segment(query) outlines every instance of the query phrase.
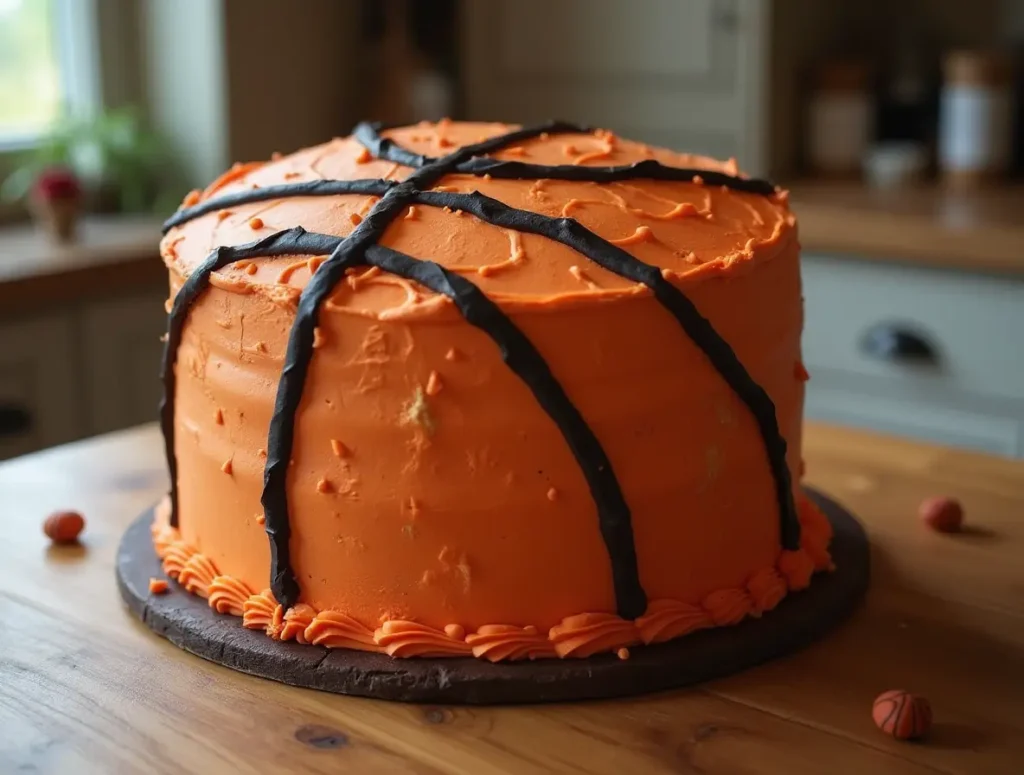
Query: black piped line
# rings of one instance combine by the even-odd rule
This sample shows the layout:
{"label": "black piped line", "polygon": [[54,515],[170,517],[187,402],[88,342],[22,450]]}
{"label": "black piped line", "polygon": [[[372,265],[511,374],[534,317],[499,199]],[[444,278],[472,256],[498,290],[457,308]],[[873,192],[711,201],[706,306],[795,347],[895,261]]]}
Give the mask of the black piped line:
{"label": "black piped line", "polygon": [[372,246],[366,250],[366,262],[394,275],[412,280],[451,299],[465,320],[488,335],[498,346],[507,365],[530,389],[538,403],[559,428],[583,473],[599,511],[599,524],[611,561],[614,587],[620,614],[623,618],[632,619],[642,615],[646,608],[646,595],[640,583],[630,512],[609,460],[597,437],[565,392],[536,348],[491,299],[469,280],[432,262],[419,260],[382,246]]}
{"label": "black piped line", "polygon": [[377,159],[394,162],[404,166],[419,168],[436,161],[436,159],[412,152],[388,138],[381,136],[380,131],[385,127],[377,122],[360,122],[353,130],[353,137]]}
{"label": "black piped line", "polygon": [[391,189],[347,238],[340,240],[326,261],[321,264],[301,293],[288,341],[284,364],[278,385],[273,415],[270,421],[262,498],[265,520],[264,525],[271,543],[271,587],[276,599],[287,608],[297,604],[300,590],[290,559],[289,546],[291,532],[287,488],[287,474],[294,442],[295,416],[301,400],[313,352],[314,332],[321,303],[328,297],[348,268],[362,265],[366,248],[378,239],[399,210],[405,206],[409,193],[404,183]]}
{"label": "black piped line", "polygon": [[770,196],[776,192],[776,186],[767,180],[740,177],[716,171],[696,168],[681,168],[664,165],[655,160],[649,159],[627,165],[612,166],[542,165],[480,157],[476,157],[457,166],[456,173],[507,179],[544,179],[601,183],[640,179],[692,182],[696,178],[700,178],[705,185],[724,186],[737,191]]}
{"label": "black piped line", "polygon": [[236,261],[253,258],[298,254],[330,253],[341,239],[307,233],[301,226],[270,235],[257,241],[234,247],[218,247],[189,275],[176,295],[169,315],[167,339],[163,351],[161,373],[164,391],[159,408],[160,419],[171,482],[170,491],[171,509],[170,524],[176,527],[178,522],[178,485],[174,422],[176,382],[175,365],[185,323],[192,305],[208,286],[211,274]]}
{"label": "black piped line", "polygon": [[326,179],[274,185],[227,194],[209,199],[191,207],[180,210],[164,222],[162,229],[164,235],[172,228],[212,212],[226,208],[252,203],[277,199],[307,196],[311,197],[345,195],[349,194],[382,196],[398,182],[380,179],[338,180]]}
{"label": "black piped line", "polygon": [[793,496],[789,470],[786,461],[786,442],[778,427],[774,403],[766,392],[749,374],[732,349],[683,292],[664,278],[660,269],[643,262],[589,230],[572,218],[557,219],[510,207],[499,201],[479,193],[419,192],[415,198],[417,203],[467,212],[492,225],[542,236],[568,246],[598,265],[617,275],[647,286],[661,305],[672,314],[692,341],[700,348],[736,394],[747,406],[755,418],[768,456],[769,466],[774,479],[780,518],[780,538],[784,549],[799,549],[800,527]]}

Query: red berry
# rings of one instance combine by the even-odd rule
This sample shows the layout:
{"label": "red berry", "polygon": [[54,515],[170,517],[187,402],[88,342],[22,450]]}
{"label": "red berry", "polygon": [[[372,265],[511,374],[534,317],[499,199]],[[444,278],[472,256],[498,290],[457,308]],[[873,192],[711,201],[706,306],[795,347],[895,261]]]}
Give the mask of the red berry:
{"label": "red berry", "polygon": [[876,698],[873,705],[872,716],[877,727],[883,732],[899,740],[919,739],[927,735],[931,727],[932,719],[931,706],[927,699],[901,690],[892,690],[883,693]]}
{"label": "red berry", "polygon": [[919,508],[919,517],[931,528],[940,532],[958,532],[961,528],[963,520],[963,510],[961,504],[954,499],[940,496],[928,498],[922,502]]}
{"label": "red berry", "polygon": [[44,533],[55,543],[61,544],[74,543],[83,529],[85,524],[83,516],[77,512],[71,511],[58,511],[51,514],[44,522]]}

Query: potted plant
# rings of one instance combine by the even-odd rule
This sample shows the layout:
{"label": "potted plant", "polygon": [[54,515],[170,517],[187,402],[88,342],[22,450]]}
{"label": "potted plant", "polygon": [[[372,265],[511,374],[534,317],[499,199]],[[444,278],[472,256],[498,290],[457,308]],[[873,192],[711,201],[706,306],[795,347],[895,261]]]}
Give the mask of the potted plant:
{"label": "potted plant", "polygon": [[131,108],[122,108],[87,118],[69,118],[62,121],[35,147],[21,156],[15,169],[0,186],[0,198],[9,201],[22,201],[32,209],[40,187],[46,187],[45,176],[58,169],[71,173],[81,185],[81,194],[87,207],[99,211],[133,213],[171,210],[180,199],[183,187],[168,146],[158,135],[146,128],[137,111]]}

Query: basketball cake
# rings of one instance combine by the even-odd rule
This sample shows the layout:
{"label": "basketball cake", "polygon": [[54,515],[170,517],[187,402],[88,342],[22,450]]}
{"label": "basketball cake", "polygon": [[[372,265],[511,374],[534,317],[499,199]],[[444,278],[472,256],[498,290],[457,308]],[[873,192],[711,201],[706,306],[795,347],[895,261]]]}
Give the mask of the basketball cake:
{"label": "basketball cake", "polygon": [[162,421],[172,485],[151,529],[165,574],[217,612],[271,639],[406,658],[474,657],[492,662],[628,656],[630,650],[771,614],[783,598],[814,584],[813,573],[830,569],[831,523],[800,490],[804,371],[800,349],[802,310],[797,229],[784,190],[740,174],[735,164],[667,151],[563,122],[530,128],[446,121],[387,130],[364,123],[351,136],[264,163],[238,164],[203,191],[193,192],[167,224],[160,251],[171,275]]}

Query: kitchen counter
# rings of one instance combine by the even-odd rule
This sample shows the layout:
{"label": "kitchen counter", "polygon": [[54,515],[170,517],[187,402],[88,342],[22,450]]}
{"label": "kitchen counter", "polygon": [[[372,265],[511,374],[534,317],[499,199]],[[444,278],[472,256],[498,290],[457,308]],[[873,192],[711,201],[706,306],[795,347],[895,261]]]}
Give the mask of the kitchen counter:
{"label": "kitchen counter", "polygon": [[795,182],[790,187],[791,205],[799,220],[801,243],[806,252],[842,255],[868,260],[896,261],[968,271],[1024,276],[1024,186],[996,186],[975,191],[955,192],[934,184],[898,190],[874,190],[859,183],[839,182]]}
{"label": "kitchen counter", "polygon": [[[826,426],[809,424],[805,448],[809,482],[844,503],[865,522],[872,542],[873,582],[864,607],[826,639],[800,653],[700,687],[625,700],[517,708],[425,707],[342,697],[293,688],[240,674],[185,654],[135,620],[121,604],[114,577],[114,557],[122,530],[165,492],[166,479],[158,430],[151,425],[0,463],[0,770],[48,773],[131,772],[160,773],[316,772],[501,773],[539,772],[622,773],[896,774],[1019,772],[1024,753],[1024,463]],[[932,700],[936,724],[929,742],[901,744],[878,733],[870,718],[873,697],[893,687],[917,691]],[[932,533],[919,524],[914,513],[921,498],[940,492],[961,498],[971,529],[954,537]],[[40,528],[48,511],[68,508],[82,510],[88,521],[81,546],[50,547]]]}
{"label": "kitchen counter", "polygon": [[82,220],[78,241],[65,245],[57,244],[34,225],[0,226],[0,315],[18,314],[74,301],[94,298],[166,283],[166,272],[159,256],[160,222],[151,217],[108,217],[90,216]]}

